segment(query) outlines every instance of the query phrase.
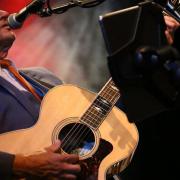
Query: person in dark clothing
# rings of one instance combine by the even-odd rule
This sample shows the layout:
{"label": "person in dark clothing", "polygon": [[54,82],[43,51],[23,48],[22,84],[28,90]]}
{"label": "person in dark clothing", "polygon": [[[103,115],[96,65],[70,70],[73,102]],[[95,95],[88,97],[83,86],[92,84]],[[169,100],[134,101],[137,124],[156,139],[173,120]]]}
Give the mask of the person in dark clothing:
{"label": "person in dark clothing", "polygon": [[[134,105],[134,112],[129,110],[128,105],[134,104],[134,96],[139,97],[139,101],[137,103],[138,108],[138,112],[141,106],[143,112],[144,107],[148,104],[150,109],[152,109],[152,111],[149,110],[145,117],[140,120],[135,122],[137,126],[139,133],[139,143],[131,163],[120,175],[123,180],[145,180],[162,179],[164,180],[169,179],[178,180],[180,177],[178,169],[179,169],[179,161],[180,157],[179,153],[180,149],[178,144],[179,130],[179,122],[180,116],[179,112],[180,108],[180,101],[178,96],[174,103],[165,103],[156,96],[149,91],[144,87],[138,88],[134,83],[134,86],[125,87],[121,87],[125,95],[124,99],[127,103],[125,108],[127,114],[133,114],[137,109]],[[180,44],[179,43],[179,36],[180,24],[174,19],[167,15],[164,17],[167,27],[165,34],[167,38],[169,45],[175,48],[179,51]],[[144,101],[144,104],[139,103]],[[177,92],[179,94],[179,88]],[[146,94],[148,96],[143,96]],[[139,117],[134,117],[137,119]],[[131,93],[131,96],[128,94]]]}

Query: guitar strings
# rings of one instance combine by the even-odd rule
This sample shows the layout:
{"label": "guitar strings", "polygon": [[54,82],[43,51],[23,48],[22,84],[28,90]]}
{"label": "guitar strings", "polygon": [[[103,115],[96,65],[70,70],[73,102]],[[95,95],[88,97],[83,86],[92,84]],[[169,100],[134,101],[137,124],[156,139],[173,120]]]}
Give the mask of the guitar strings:
{"label": "guitar strings", "polygon": [[[87,130],[87,126],[85,130],[84,128],[82,133],[80,130],[83,128],[79,129],[79,131],[76,135],[78,137],[76,138],[77,137],[73,138],[77,140],[76,141],[72,143],[77,144],[76,146],[80,146],[78,145],[83,142],[82,141],[85,137],[86,139],[88,135],[89,136],[91,131],[92,130],[88,128],[88,132]],[[80,152],[83,153],[86,151],[86,150],[85,149]],[[70,147],[69,150],[70,151],[73,147]],[[80,131],[81,133],[81,135],[79,135],[79,133]],[[86,133],[84,136],[85,131]],[[83,139],[80,138],[83,137]],[[73,139],[71,140],[74,141]]]}
{"label": "guitar strings", "polygon": [[[80,146],[78,145],[83,142],[81,141],[90,134],[91,131],[90,128],[87,127],[85,128],[83,128],[84,126],[82,124],[78,123],[78,126],[76,123],[71,129],[68,133],[63,140],[63,142],[66,142],[62,144],[62,147],[65,147],[66,146],[67,151],[69,147],[69,151],[74,147],[70,146],[72,143],[73,141],[73,144],[77,144],[76,146]],[[117,99],[116,94],[112,95],[111,95],[105,91],[104,90],[104,94],[105,94],[110,97],[111,97],[111,98],[110,102],[113,99]],[[97,115],[98,117],[98,112],[94,113],[91,112],[91,114],[96,116]],[[71,134],[69,138],[69,140],[65,141],[65,139],[69,136],[67,135]],[[91,118],[91,119],[95,120],[95,122],[93,121],[89,121],[95,123],[96,121],[96,119],[95,119],[90,116]],[[110,89],[110,91],[114,91],[114,89]],[[108,88],[105,90],[109,90],[109,86]],[[71,135],[72,130],[73,132]],[[85,131],[86,133],[84,136]],[[90,109],[89,107],[88,111]],[[88,128],[88,132],[87,129],[87,128]],[[106,98],[108,98],[107,96]],[[75,143],[74,141],[75,139]],[[68,147],[67,145],[68,143]],[[81,131],[82,130],[84,131]],[[83,139],[82,138],[83,136]],[[78,141],[78,144],[77,143]]]}
{"label": "guitar strings", "polygon": [[[67,135],[64,137],[64,139],[62,140],[62,147],[65,146],[66,144],[64,144],[68,142],[68,140],[67,141],[65,141],[66,140],[66,138],[71,138],[71,136],[73,136],[73,134],[71,136],[69,136],[71,134],[72,131],[75,133],[77,129],[82,125],[80,123],[75,123],[75,125],[71,128],[71,130],[67,133]],[[87,114],[87,113],[91,106],[88,109],[84,114]],[[84,115],[82,117],[84,117]],[[82,119],[82,118],[81,118]],[[75,129],[75,130],[74,129]],[[74,131],[73,131],[74,130]]]}
{"label": "guitar strings", "polygon": [[[111,96],[112,100],[114,97]],[[110,94],[105,93],[108,95]],[[81,129],[78,131],[79,132]],[[72,140],[73,142],[73,137]],[[115,96],[115,95],[114,94],[114,96]],[[78,127],[77,128],[78,130]],[[75,134],[75,131],[74,132]],[[83,133],[84,133],[84,132],[83,131]],[[68,141],[67,140],[67,142],[68,142]]]}
{"label": "guitar strings", "polygon": [[[78,144],[80,144],[82,142],[81,138],[83,135],[83,139],[85,137],[89,137],[90,134],[88,133],[92,131],[89,129],[88,130],[84,136],[85,129],[84,129],[82,134],[80,134],[82,135],[77,137],[79,137],[76,141],[76,142],[79,141]],[[83,154],[87,151],[85,149],[80,152]],[[111,108],[112,110],[113,105]],[[112,99],[114,98],[113,96]],[[114,94],[114,96],[115,96],[115,95]],[[110,110],[109,109],[109,111],[110,111]],[[106,113],[106,115],[107,115],[107,114]],[[104,116],[104,118],[105,118],[105,117]],[[79,146],[80,145],[78,145],[78,146]]]}
{"label": "guitar strings", "polygon": [[[83,126],[80,130],[79,128],[79,132],[76,134],[76,138],[74,135],[75,142],[72,140],[74,144],[76,144],[77,147],[79,147],[79,146],[83,141],[83,140],[88,138],[91,134],[90,134],[92,131],[89,127],[85,126],[87,128],[83,128]],[[97,120],[91,116],[90,116],[92,120]],[[83,151],[80,152],[83,154]]]}
{"label": "guitar strings", "polygon": [[[64,144],[70,142],[67,140],[65,143],[63,143],[65,140],[66,137],[67,137],[73,141],[72,135],[74,137],[73,134],[70,133],[73,131],[74,134],[78,134],[79,132],[80,130],[83,129],[82,125],[83,124],[78,123],[76,124],[75,124],[63,140],[63,141],[62,144],[63,142],[62,146],[64,147],[64,146],[68,147],[66,146],[68,145]],[[88,113],[84,113],[87,115],[85,117],[88,117],[89,115],[90,118],[88,118],[90,120],[88,121],[96,125],[95,122],[97,121],[91,121],[90,119],[91,117],[92,119],[92,116],[88,114],[92,114],[93,116],[97,115],[95,114],[88,110],[92,107],[91,105],[90,108],[89,107],[87,111],[86,112]],[[83,118],[84,116],[83,115],[81,119],[83,119]],[[82,128],[80,129],[79,129],[81,126]],[[103,114],[104,116],[106,115],[104,114]],[[71,134],[71,136],[69,136],[70,134]],[[68,144],[70,145],[72,143]],[[85,120],[86,118],[84,118]],[[77,130],[78,132],[76,132]]]}
{"label": "guitar strings", "polygon": [[[68,136],[74,128],[75,128],[76,124],[74,126],[66,136],[63,141],[64,142],[67,136],[68,139]],[[86,115],[86,112],[91,108],[87,108],[89,109],[85,112]],[[94,101],[96,100],[98,96],[97,96]],[[77,126],[78,129],[79,126],[81,125]],[[110,84],[110,83],[109,82],[109,84]],[[92,102],[92,104],[93,104],[93,103]],[[75,131],[74,130],[74,132],[75,132]],[[68,141],[67,140],[67,142],[68,142]],[[64,145],[65,147],[65,144]]]}
{"label": "guitar strings", "polygon": [[[85,126],[83,127],[85,128],[81,127],[80,127],[78,132],[74,135],[77,135],[73,137],[74,139],[74,140],[72,139],[71,145],[73,141],[73,145],[71,146],[66,146],[66,150],[67,152],[71,152],[73,150],[77,148],[81,148],[79,146],[84,142],[84,138],[85,140],[88,134],[89,136],[91,131],[89,127]],[[84,152],[81,150],[80,153],[81,154]],[[84,129],[83,130],[83,131],[80,130]],[[85,133],[87,134],[84,134]]]}
{"label": "guitar strings", "polygon": [[[90,130],[83,136],[84,132],[80,135],[84,137],[86,137],[90,135],[89,132],[92,130],[88,129]],[[113,106],[112,104],[111,109],[110,108],[108,112],[110,112],[113,107]],[[86,150],[84,148],[84,152],[82,151],[81,153],[85,153]],[[108,114],[110,113],[106,113],[106,116],[104,116],[103,120]],[[117,95],[113,95],[115,96],[110,99],[112,99]],[[81,143],[80,140],[79,143]],[[79,137],[79,139],[80,139],[80,138]]]}
{"label": "guitar strings", "polygon": [[[66,137],[67,139],[68,137],[68,136],[71,132],[72,130],[73,132],[74,127],[75,129],[76,123],[72,128],[67,134],[62,141],[61,145],[62,143],[62,148],[63,146],[64,141],[65,143],[67,142],[67,141],[65,142]],[[111,77],[108,82],[105,84],[109,85],[111,83],[112,79]],[[97,99],[98,95],[97,96],[94,101]],[[84,115],[86,113],[85,111]],[[106,85],[105,86],[106,88]],[[103,92],[103,89],[102,90]],[[100,93],[101,93],[101,92],[100,91]],[[89,109],[89,108],[88,107],[88,109]],[[79,125],[79,124],[78,123],[78,125]],[[78,129],[78,126],[77,127]],[[64,145],[65,147],[65,144]]]}
{"label": "guitar strings", "polygon": [[[81,136],[82,138],[82,135],[84,140],[86,136],[86,133],[84,137],[84,133],[87,132],[87,134],[91,132],[91,129],[83,124],[82,123],[80,127],[82,128],[79,128],[78,133],[77,131],[75,135],[77,135],[72,137],[74,138],[71,138],[71,142],[73,142],[73,144],[77,144],[78,147],[79,145],[82,141]],[[95,121],[90,121],[90,120],[88,121],[94,124],[97,125],[95,124],[96,120],[95,118],[96,117],[98,117],[98,114],[96,110],[95,113],[92,112],[88,110],[86,114],[85,118],[88,117],[89,117],[94,120],[95,120]],[[92,114],[94,116],[92,116],[88,114]],[[106,114],[103,114],[104,118]],[[82,119],[85,117],[83,116],[81,119]],[[83,128],[83,126],[85,127],[87,128]],[[92,109],[93,111],[95,110],[93,109]],[[86,130],[88,129],[89,131]],[[75,142],[74,140],[75,138]],[[67,146],[66,147],[67,149]]]}
{"label": "guitar strings", "polygon": [[[77,126],[76,131],[80,127],[80,123],[79,126]],[[79,138],[78,139],[80,139],[82,135],[84,134],[84,131],[81,136],[78,136]],[[83,127],[81,129],[78,130],[78,133],[80,132],[81,129],[83,129]],[[68,137],[71,138],[71,141],[73,141],[73,138],[72,137]],[[115,97],[111,96],[111,99],[113,99]],[[73,133],[71,136],[75,137],[75,136],[73,136]],[[71,129],[71,132],[74,128]],[[87,135],[89,132],[87,132]],[[69,142],[69,141],[66,141],[66,142]],[[78,134],[75,134],[78,135]],[[75,131],[74,132],[75,133]],[[81,143],[80,141],[79,141]],[[106,93],[107,94],[107,93]],[[109,95],[109,94],[108,95]],[[114,95],[115,96],[115,95]],[[74,126],[75,127],[75,126]],[[85,131],[85,130],[84,130]],[[76,141],[77,141],[77,140]],[[65,145],[64,146],[65,146]]]}

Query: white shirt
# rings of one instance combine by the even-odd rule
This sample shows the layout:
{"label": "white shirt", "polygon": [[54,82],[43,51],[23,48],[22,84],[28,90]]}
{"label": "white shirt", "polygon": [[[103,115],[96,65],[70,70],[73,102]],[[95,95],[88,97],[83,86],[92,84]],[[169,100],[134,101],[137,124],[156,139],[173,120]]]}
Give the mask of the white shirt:
{"label": "white shirt", "polygon": [[20,82],[15,78],[13,74],[6,69],[1,67],[0,65],[0,75],[1,77],[9,82],[20,90],[22,91],[26,91],[28,90],[23,87],[25,86],[22,86]]}

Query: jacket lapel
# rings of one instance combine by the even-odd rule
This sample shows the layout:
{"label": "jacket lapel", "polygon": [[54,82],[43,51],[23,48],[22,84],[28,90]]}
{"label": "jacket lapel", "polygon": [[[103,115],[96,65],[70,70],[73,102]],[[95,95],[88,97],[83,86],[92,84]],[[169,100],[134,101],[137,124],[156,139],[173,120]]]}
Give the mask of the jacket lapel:
{"label": "jacket lapel", "polygon": [[29,98],[30,96],[26,96],[28,95],[24,93],[30,93],[28,92],[22,92],[20,91],[10,83],[2,78],[1,76],[0,79],[0,86],[1,86],[5,89],[13,96],[14,96],[19,103],[28,111],[30,115],[34,118],[39,114],[39,109],[38,107],[37,109],[37,104],[39,108],[39,104],[37,101],[34,97],[35,96],[32,96],[31,94],[31,98]]}

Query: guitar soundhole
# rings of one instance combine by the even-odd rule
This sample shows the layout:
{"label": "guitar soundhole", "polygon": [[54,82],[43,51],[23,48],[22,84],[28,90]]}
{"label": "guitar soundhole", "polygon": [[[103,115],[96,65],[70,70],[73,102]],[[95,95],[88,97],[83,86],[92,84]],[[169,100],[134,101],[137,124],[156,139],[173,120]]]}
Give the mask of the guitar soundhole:
{"label": "guitar soundhole", "polygon": [[63,151],[69,154],[77,154],[80,156],[84,156],[90,153],[93,148],[95,144],[95,138],[93,133],[91,129],[87,126],[83,124],[79,123],[70,123],[62,128],[60,132],[58,137],[61,141],[62,143],[61,147]]}

